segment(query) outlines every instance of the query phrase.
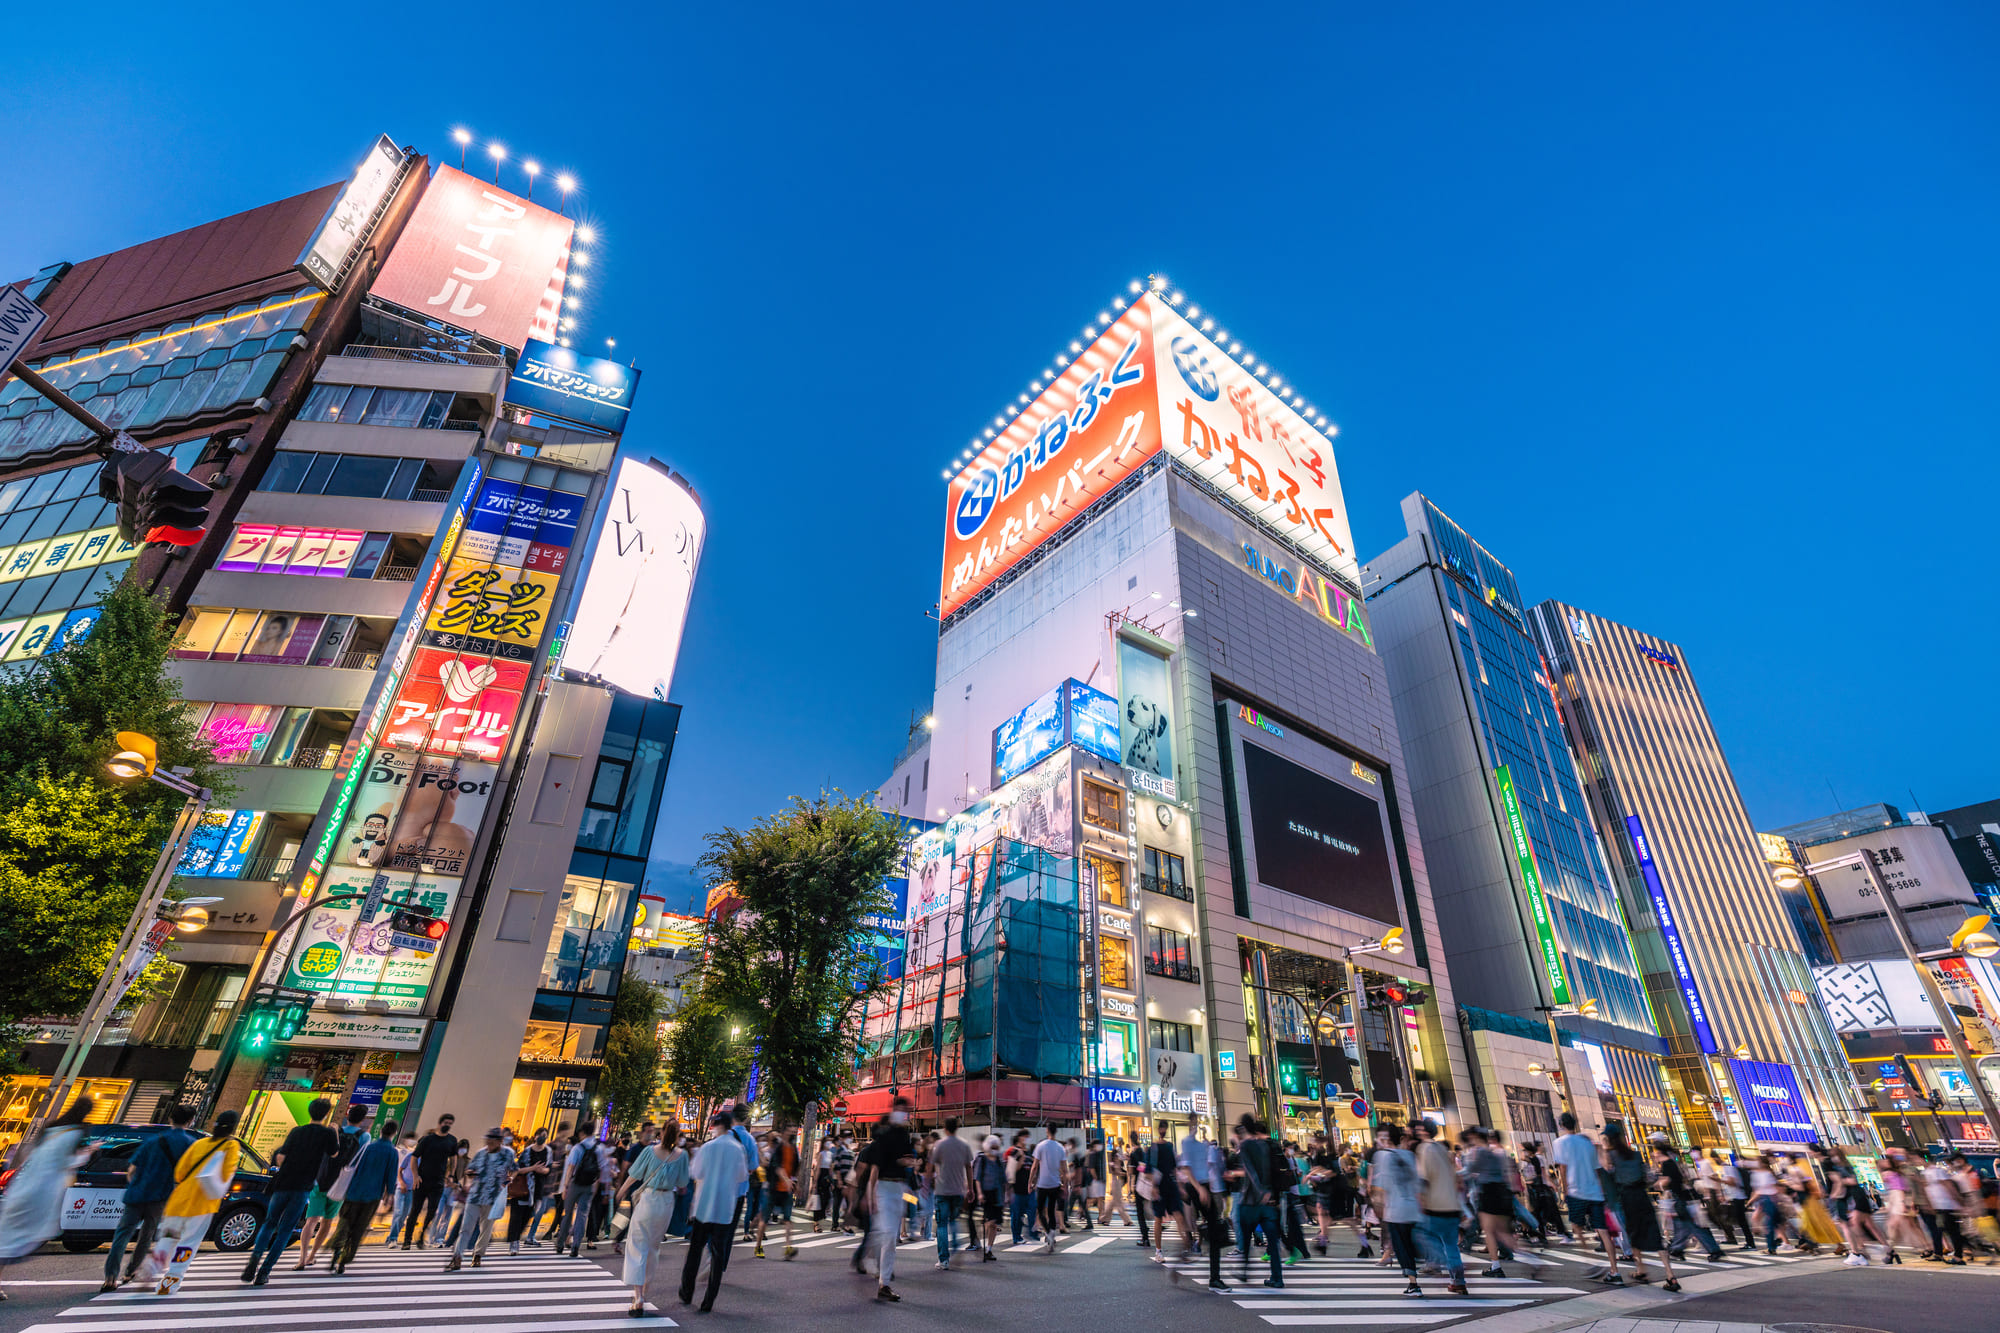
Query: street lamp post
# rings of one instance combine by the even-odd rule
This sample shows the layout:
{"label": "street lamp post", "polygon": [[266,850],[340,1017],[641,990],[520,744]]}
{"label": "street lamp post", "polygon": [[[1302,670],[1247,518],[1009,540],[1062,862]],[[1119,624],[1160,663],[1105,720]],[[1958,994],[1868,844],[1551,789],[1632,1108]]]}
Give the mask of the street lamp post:
{"label": "street lamp post", "polygon": [[1972,1086],[1991,1134],[2000,1139],[2000,1110],[1985,1083],[1979,1076],[1952,1010],[1931,972],[1926,959],[1920,955],[1902,911],[1882,877],[1871,850],[1863,848],[1860,852],[1861,865],[1882,902],[1900,945],[1915,969],[1931,1004],[1943,1025],[1953,1053]]}
{"label": "street lamp post", "polygon": [[[1377,943],[1361,946],[1339,946],[1348,968],[1351,996],[1353,1027],[1355,1042],[1357,1088],[1369,1107],[1368,1121],[1371,1129],[1375,1122],[1375,1098],[1367,1066],[1367,1051],[1365,1040],[1366,989],[1360,969],[1353,960],[1357,954],[1380,953],[1393,956],[1402,954],[1406,947],[1403,927],[1390,929]],[[1414,1105],[1414,1080],[1411,1100]]]}
{"label": "street lamp post", "polygon": [[106,765],[111,776],[125,781],[140,776],[185,796],[183,807],[111,956],[50,1079],[49,1087],[21,1142],[30,1143],[50,1116],[59,1114],[106,1019],[157,950],[160,943],[149,933],[154,920],[174,921],[162,913],[166,892],[171,886],[183,846],[212,798],[212,792],[187,780],[185,769],[164,773],[158,771],[156,746],[150,737],[134,732],[117,733],[120,749]]}
{"label": "street lamp post", "polygon": [[1553,1053],[1553,1070],[1565,1111],[1574,1116],[1575,1109],[1561,1055],[1561,1043],[1555,1019],[1559,1015],[1595,1017],[1598,1002],[1594,999],[1581,999],[1575,1004],[1536,1006],[1537,1011],[1542,1012],[1547,1022]]}

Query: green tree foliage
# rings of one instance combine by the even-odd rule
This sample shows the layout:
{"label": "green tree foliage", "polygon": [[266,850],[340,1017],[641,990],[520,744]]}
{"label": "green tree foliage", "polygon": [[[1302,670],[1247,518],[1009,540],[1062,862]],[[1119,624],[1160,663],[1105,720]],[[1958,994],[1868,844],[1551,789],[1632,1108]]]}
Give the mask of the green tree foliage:
{"label": "green tree foliage", "polygon": [[634,1129],[646,1118],[660,1084],[663,1066],[663,1048],[657,1031],[664,1000],[658,988],[627,975],[614,998],[599,1091],[608,1101],[608,1112],[614,1128]]}
{"label": "green tree foliage", "polygon": [[166,672],[176,624],[163,605],[129,582],[105,594],[102,614],[89,638],[0,676],[0,953],[9,963],[0,973],[0,1020],[80,1011],[103,972],[181,808],[181,796],[150,782],[116,783],[103,770],[120,730],[140,731],[154,738],[162,767],[191,766],[194,781],[228,795],[210,751],[181,704],[178,685]]}
{"label": "green tree foliage", "polygon": [[[750,1045],[731,1031],[742,1024],[691,985],[680,1007],[670,1017],[664,1056],[667,1084],[679,1097],[696,1099],[701,1108],[699,1119],[704,1121],[711,1107],[723,1098],[742,1094],[750,1063]],[[702,1137],[702,1127],[699,1122],[683,1127]]]}
{"label": "green tree foliage", "polygon": [[811,801],[795,798],[789,807],[742,830],[728,828],[710,836],[702,867],[733,885],[744,905],[729,921],[710,927],[703,991],[722,1008],[745,1017],[759,1042],[760,1095],[780,1122],[799,1123],[806,1102],[831,1096],[847,1071],[856,1024],[867,999],[881,988],[879,978],[867,972],[857,976],[868,936],[863,918],[892,909],[886,881],[898,861],[902,843],[898,823],[865,800],[823,793]]}

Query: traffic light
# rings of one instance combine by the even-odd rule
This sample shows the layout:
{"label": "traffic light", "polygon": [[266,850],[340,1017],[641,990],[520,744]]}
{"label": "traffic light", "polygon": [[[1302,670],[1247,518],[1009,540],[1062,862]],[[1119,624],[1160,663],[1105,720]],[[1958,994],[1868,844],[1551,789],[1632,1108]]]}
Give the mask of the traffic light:
{"label": "traffic light", "polygon": [[1390,1008],[1423,1005],[1429,998],[1427,993],[1401,982],[1390,982],[1369,988],[1366,993],[1369,1008]]}
{"label": "traffic light", "polygon": [[392,933],[399,947],[409,947],[421,952],[433,952],[449,931],[448,922],[420,909],[397,908],[392,913],[390,921]]}
{"label": "traffic light", "polygon": [[162,450],[144,450],[132,453],[118,453],[108,460],[98,477],[99,498],[117,504],[116,520],[120,534],[128,543],[161,542],[182,546],[196,545],[205,537],[208,520],[207,506],[214,490],[173,468],[171,454]]}
{"label": "traffic light", "polygon": [[260,992],[251,997],[244,1012],[239,1038],[239,1051],[246,1056],[267,1056],[273,1046],[294,1041],[305,1024],[310,1008],[310,1001],[298,997]]}

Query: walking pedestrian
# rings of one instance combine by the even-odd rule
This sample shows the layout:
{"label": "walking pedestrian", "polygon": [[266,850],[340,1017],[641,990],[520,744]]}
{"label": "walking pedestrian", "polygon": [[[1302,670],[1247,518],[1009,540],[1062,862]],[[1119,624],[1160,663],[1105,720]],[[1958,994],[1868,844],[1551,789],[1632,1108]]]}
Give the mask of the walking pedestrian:
{"label": "walking pedestrian", "polygon": [[1183,1258],[1193,1258],[1195,1251],[1183,1193],[1180,1187],[1178,1158],[1166,1124],[1160,1123],[1148,1156],[1148,1172],[1157,1192],[1154,1202],[1156,1218],[1154,1256],[1156,1262],[1164,1261],[1165,1220],[1171,1218],[1176,1223],[1182,1242]]}
{"label": "walking pedestrian", "polygon": [[505,1191],[515,1168],[516,1154],[505,1146],[504,1128],[495,1127],[487,1131],[482,1149],[469,1160],[466,1173],[465,1199],[461,1218],[453,1244],[453,1253],[444,1271],[459,1271],[461,1259],[471,1241],[472,1267],[479,1268],[498,1220],[506,1208]]}
{"label": "walking pedestrian", "polygon": [[[577,1141],[568,1123],[562,1123],[549,1141],[550,1155],[549,1172],[541,1177],[537,1184],[537,1201],[530,1220],[526,1245],[536,1249],[559,1233],[562,1219],[561,1181],[565,1159]],[[546,1231],[541,1231],[541,1220],[545,1216],[552,1218]]]}
{"label": "walking pedestrian", "polygon": [[1059,1236],[1067,1230],[1062,1203],[1062,1189],[1067,1156],[1062,1145],[1055,1137],[1055,1125],[1051,1121],[1045,1125],[1046,1138],[1033,1149],[1034,1179],[1040,1224],[1044,1234],[1044,1253],[1054,1253]]}
{"label": "walking pedestrian", "polygon": [[367,1143],[342,1172],[346,1177],[344,1186],[337,1180],[329,1195],[338,1194],[338,1219],[331,1244],[330,1274],[343,1275],[355,1257],[378,1210],[383,1196],[391,1190],[398,1162],[395,1144],[397,1124],[391,1121],[384,1124],[375,1140]]}
{"label": "walking pedestrian", "polygon": [[769,1137],[766,1195],[762,1216],[758,1220],[755,1257],[763,1258],[768,1224],[774,1220],[782,1221],[784,1233],[783,1259],[792,1260],[798,1252],[793,1243],[793,1214],[797,1205],[796,1192],[800,1177],[800,1156],[790,1129],[781,1132],[774,1130]]}
{"label": "walking pedestrian", "polygon": [[912,1102],[900,1094],[892,1099],[890,1115],[876,1126],[870,1143],[858,1157],[859,1190],[868,1194],[871,1211],[871,1227],[863,1249],[877,1254],[878,1301],[895,1302],[902,1298],[893,1290],[894,1260],[907,1196],[911,1194],[914,1173],[919,1163],[918,1147],[908,1123]]}
{"label": "walking pedestrian", "polygon": [[1655,1134],[1651,1140],[1662,1199],[1668,1203],[1674,1220],[1674,1230],[1665,1247],[1672,1258],[1685,1261],[1686,1245],[1690,1239],[1698,1239],[1703,1245],[1706,1258],[1712,1262],[1723,1258],[1723,1251],[1703,1218],[1698,1218],[1695,1210],[1701,1207],[1695,1187],[1665,1134]]}
{"label": "walking pedestrian", "polygon": [[[972,1146],[958,1136],[959,1119],[951,1117],[945,1120],[945,1132],[931,1151],[929,1165],[929,1183],[932,1195],[939,1270],[949,1270],[956,1243],[958,1216],[965,1211],[966,1197],[974,1191]],[[968,1232],[975,1225],[967,1213]],[[975,1235],[969,1235],[969,1243],[977,1240]]]}
{"label": "walking pedestrian", "polygon": [[996,1261],[995,1246],[999,1230],[1006,1211],[1009,1190],[1008,1177],[1008,1164],[1002,1152],[1002,1140],[998,1134],[989,1134],[984,1141],[981,1152],[974,1162],[974,1198],[979,1208],[982,1231],[974,1235],[974,1241],[984,1241],[979,1246],[983,1262]]}
{"label": "walking pedestrian", "polygon": [[1376,1148],[1370,1161],[1367,1179],[1371,1206],[1384,1227],[1384,1252],[1393,1254],[1406,1280],[1405,1297],[1422,1297],[1415,1233],[1422,1216],[1420,1197],[1421,1185],[1413,1152],[1405,1145],[1406,1133],[1399,1124],[1386,1123],[1377,1127],[1375,1135]]}
{"label": "walking pedestrian", "polygon": [[1237,1149],[1242,1181],[1239,1239],[1243,1247],[1242,1280],[1248,1281],[1250,1235],[1261,1232],[1267,1251],[1270,1274],[1261,1285],[1281,1289],[1284,1285],[1282,1268],[1284,1243],[1281,1233],[1279,1196],[1285,1187],[1284,1178],[1289,1169],[1283,1162],[1281,1146],[1269,1138],[1265,1123],[1248,1112],[1238,1122],[1243,1134]]}
{"label": "walking pedestrian", "polygon": [[[1925,1192],[1940,1234],[1940,1243],[1935,1247],[1936,1257],[1949,1266],[1965,1266],[1966,1243],[1960,1215],[1967,1208],[1967,1200],[1952,1167],[1945,1162],[1932,1162],[1922,1170]],[[1953,1252],[1949,1258],[1944,1253],[1944,1244],[1947,1240]]]}
{"label": "walking pedestrian", "polygon": [[667,1120],[654,1141],[633,1154],[613,1203],[631,1197],[633,1205],[624,1254],[623,1282],[632,1288],[631,1313],[636,1317],[647,1313],[644,1299],[654,1261],[674,1212],[677,1193],[691,1183],[691,1159],[680,1143],[680,1128],[674,1120]]}
{"label": "walking pedestrian", "polygon": [[[60,1232],[63,1197],[74,1179],[76,1168],[88,1159],[84,1125],[96,1102],[90,1095],[79,1095],[62,1114],[45,1126],[31,1145],[15,1158],[20,1164],[12,1173],[4,1199],[0,1201],[0,1273],[9,1264],[34,1253]],[[0,1289],[0,1299],[5,1299],[4,1289]]]}
{"label": "walking pedestrian", "polygon": [[340,1149],[339,1134],[325,1122],[332,1109],[332,1101],[317,1097],[307,1107],[309,1122],[294,1127],[274,1154],[275,1169],[265,1200],[265,1212],[239,1280],[259,1286],[267,1285],[270,1272],[289,1243],[293,1230],[298,1226],[323,1167]]}
{"label": "walking pedestrian", "polygon": [[829,1203],[829,1226],[831,1230],[851,1235],[854,1230],[851,1216],[843,1222],[843,1212],[847,1199],[847,1191],[854,1165],[855,1150],[850,1136],[844,1129],[832,1149],[829,1168],[831,1197]]}
{"label": "walking pedestrian", "polygon": [[446,1173],[458,1150],[459,1140],[451,1133],[456,1118],[448,1113],[438,1117],[436,1129],[419,1140],[413,1149],[415,1184],[404,1226],[402,1248],[408,1251],[414,1242],[421,1248],[423,1238],[433,1224],[445,1186]]}
{"label": "walking pedestrian", "polygon": [[1573,1113],[1564,1111],[1557,1120],[1563,1132],[1554,1145],[1552,1164],[1559,1176],[1569,1222],[1581,1235],[1595,1232],[1606,1259],[1606,1266],[1589,1270],[1586,1275],[1616,1286],[1625,1285],[1617,1265],[1618,1251],[1607,1224],[1604,1189],[1598,1173],[1601,1155],[1599,1147],[1588,1137],[1578,1132],[1578,1123]]}
{"label": "walking pedestrian", "polygon": [[407,1217],[416,1187],[414,1164],[414,1151],[418,1137],[412,1133],[405,1133],[398,1143],[398,1164],[389,1229],[381,1242],[384,1246],[395,1244]]}
{"label": "walking pedestrian", "polygon": [[1006,1157],[1010,1187],[1009,1211],[1012,1243],[1017,1247],[1023,1243],[1025,1230],[1026,1239],[1030,1242],[1039,1240],[1039,1231],[1034,1207],[1032,1150],[1029,1145],[1029,1133],[1024,1130],[1015,1132]]}
{"label": "walking pedestrian", "polygon": [[[177,1105],[169,1112],[168,1125],[147,1139],[136,1151],[127,1172],[127,1186],[123,1196],[124,1209],[107,1254],[101,1291],[110,1291],[132,1280],[150,1252],[165,1204],[172,1192],[174,1167],[196,1136],[187,1129],[193,1118],[193,1108]],[[121,1276],[119,1270],[129,1242],[132,1255]]]}
{"label": "walking pedestrian", "polygon": [[1212,1291],[1222,1292],[1230,1290],[1222,1280],[1221,1261],[1224,1232],[1221,1209],[1222,1202],[1227,1196],[1226,1163],[1218,1146],[1203,1139],[1191,1131],[1183,1143],[1182,1162],[1188,1177],[1187,1194],[1201,1221],[1201,1232],[1206,1237],[1209,1253],[1209,1286]]}
{"label": "walking pedestrian", "polygon": [[179,1288],[186,1271],[233,1180],[242,1146],[234,1134],[239,1115],[232,1110],[218,1114],[207,1138],[195,1141],[183,1154],[174,1171],[175,1187],[163,1210],[152,1253],[152,1269],[160,1275],[155,1295],[170,1295]]}
{"label": "walking pedestrian", "polygon": [[594,1128],[589,1128],[565,1158],[561,1188],[563,1202],[560,1226],[557,1235],[556,1253],[559,1258],[566,1246],[572,1258],[578,1258],[585,1243],[592,1205],[598,1195],[607,1191],[614,1167],[610,1151],[600,1140]]}
{"label": "walking pedestrian", "polygon": [[1657,1255],[1665,1274],[1662,1290],[1676,1293],[1681,1287],[1674,1275],[1649,1186],[1649,1170],[1645,1156],[1629,1142],[1622,1122],[1612,1121],[1605,1127],[1605,1158],[1618,1194],[1620,1214],[1632,1256],[1635,1281],[1644,1285],[1651,1282],[1643,1257],[1649,1252]]}
{"label": "walking pedestrian", "polygon": [[727,1265],[749,1172],[740,1140],[735,1137],[736,1122],[729,1111],[718,1111],[710,1119],[711,1136],[696,1154],[688,1169],[694,1188],[687,1258],[684,1262],[678,1294],[682,1305],[691,1303],[704,1254],[709,1260],[708,1281],[700,1310],[711,1311]]}
{"label": "walking pedestrian", "polygon": [[1435,1128],[1428,1120],[1417,1120],[1412,1126],[1417,1143],[1415,1154],[1418,1172],[1422,1182],[1420,1193],[1423,1232],[1431,1247],[1431,1259],[1445,1269],[1449,1277],[1447,1292],[1457,1297],[1468,1294],[1459,1242],[1459,1224],[1464,1210],[1458,1188],[1456,1165],[1448,1148],[1436,1138]]}
{"label": "walking pedestrian", "polygon": [[1484,1277],[1503,1278],[1507,1275],[1501,1265],[1514,1215],[1514,1197],[1508,1182],[1508,1164],[1503,1154],[1492,1146],[1491,1132],[1483,1127],[1475,1127],[1462,1132],[1461,1141],[1466,1147],[1463,1159],[1466,1188],[1475,1209],[1489,1260]]}
{"label": "walking pedestrian", "polygon": [[430,1233],[431,1244],[440,1247],[454,1244],[459,1233],[467,1187],[467,1176],[472,1148],[468,1140],[458,1139],[456,1151],[447,1166],[440,1198],[437,1220]]}
{"label": "walking pedestrian", "polygon": [[524,1243],[531,1246],[539,1245],[533,1236],[536,1211],[545,1192],[545,1184],[553,1163],[553,1152],[547,1144],[547,1129],[538,1129],[518,1152],[515,1172],[508,1186],[509,1212],[508,1241],[510,1253],[518,1254]]}

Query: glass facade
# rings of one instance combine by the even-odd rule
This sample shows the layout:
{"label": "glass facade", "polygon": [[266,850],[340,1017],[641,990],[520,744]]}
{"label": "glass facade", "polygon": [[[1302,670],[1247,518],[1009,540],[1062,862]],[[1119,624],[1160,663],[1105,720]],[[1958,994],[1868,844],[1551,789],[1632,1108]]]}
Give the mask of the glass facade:
{"label": "glass facade", "polygon": [[1447,578],[1439,579],[1473,690],[1471,701],[1493,762],[1509,768],[1573,994],[1598,1000],[1599,1017],[1620,1027],[1655,1032],[1614,883],[1609,874],[1555,706],[1550,679],[1524,616],[1521,594],[1511,572],[1426,499],[1426,520]]}
{"label": "glass facade", "polygon": [[[251,404],[265,395],[292,350],[293,339],[312,317],[324,294],[309,287],[166,326],[50,357],[30,366],[107,424],[141,434],[181,420]],[[51,405],[25,383],[13,378],[0,387],[0,463],[83,443],[90,436],[85,427]]]}

